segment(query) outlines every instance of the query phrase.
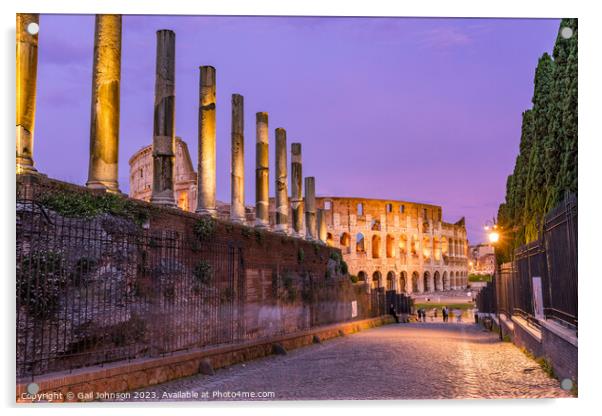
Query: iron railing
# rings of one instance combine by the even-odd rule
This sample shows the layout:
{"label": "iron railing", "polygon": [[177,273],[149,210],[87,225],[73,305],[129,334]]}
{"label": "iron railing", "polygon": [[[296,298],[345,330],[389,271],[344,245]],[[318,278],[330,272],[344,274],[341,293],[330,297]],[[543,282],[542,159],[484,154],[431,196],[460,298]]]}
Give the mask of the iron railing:
{"label": "iron railing", "polygon": [[[60,215],[31,200],[18,199],[17,206],[16,288],[16,370],[18,380],[30,379],[38,375],[116,361],[158,356],[189,349],[261,339],[311,328],[315,326],[355,319],[363,319],[384,314],[384,294],[371,297],[362,285],[354,285],[348,280],[315,276],[298,264],[254,264],[246,261],[245,249],[233,242],[216,240],[206,241],[166,229],[145,229],[126,219],[105,214],[89,218],[71,218]],[[357,315],[352,318],[351,310],[354,299],[357,305]]]}

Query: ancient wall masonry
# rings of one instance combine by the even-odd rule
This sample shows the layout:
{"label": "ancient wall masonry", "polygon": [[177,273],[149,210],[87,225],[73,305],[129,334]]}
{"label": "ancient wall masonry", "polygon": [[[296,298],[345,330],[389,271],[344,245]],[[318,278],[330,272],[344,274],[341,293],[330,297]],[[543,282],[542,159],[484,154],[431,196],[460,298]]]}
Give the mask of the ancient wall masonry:
{"label": "ancient wall masonry", "polygon": [[119,123],[120,111],[121,42],[122,15],[97,15],[95,23],[94,53],[92,91],[90,138],[90,156],[88,180],[86,184],[89,188],[104,189],[113,192],[119,192],[118,177]]}

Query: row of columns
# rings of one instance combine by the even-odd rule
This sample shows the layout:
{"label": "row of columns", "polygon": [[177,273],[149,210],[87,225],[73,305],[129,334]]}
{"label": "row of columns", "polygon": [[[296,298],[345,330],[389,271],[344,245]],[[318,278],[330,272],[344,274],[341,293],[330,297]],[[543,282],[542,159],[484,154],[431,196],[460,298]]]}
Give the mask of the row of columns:
{"label": "row of columns", "polygon": [[[122,15],[96,15],[95,24],[90,133],[90,155],[87,187],[119,193],[118,172]],[[175,33],[170,30],[159,30],[156,34],[156,57],[152,155],[153,159],[152,203],[169,207],[177,207],[174,195],[175,185]],[[326,225],[323,210],[316,210],[315,193],[315,177],[302,177],[302,152],[300,143],[291,143],[291,194],[289,202],[288,186],[287,141],[285,129],[277,127],[275,152],[276,162],[275,186],[276,216],[275,232],[289,233],[289,206],[292,212],[293,235],[326,242]],[[39,14],[17,14],[16,67],[17,79],[17,120],[16,159],[17,173],[35,173],[33,153],[37,66],[38,35],[29,29],[32,23],[39,25]],[[200,66],[198,133],[198,190],[197,213],[216,217],[216,70],[210,66]],[[244,188],[244,97],[238,94],[232,94],[231,149],[231,206],[230,219],[234,222],[245,223]],[[256,226],[263,229],[269,225],[268,210],[269,203],[268,114],[260,111],[256,116]]]}

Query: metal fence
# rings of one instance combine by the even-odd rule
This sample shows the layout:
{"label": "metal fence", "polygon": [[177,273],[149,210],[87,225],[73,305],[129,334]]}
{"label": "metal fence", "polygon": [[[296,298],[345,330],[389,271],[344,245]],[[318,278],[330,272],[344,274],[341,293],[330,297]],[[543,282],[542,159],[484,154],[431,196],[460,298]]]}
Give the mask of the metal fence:
{"label": "metal fence", "polygon": [[16,360],[17,378],[21,380],[48,373],[121,360],[158,356],[192,348],[254,340],[351,319],[351,300],[358,300],[356,320],[383,314],[384,300],[378,297],[374,305],[362,285],[353,285],[347,280],[313,276],[294,265],[253,265],[245,262],[245,250],[233,242],[221,241],[206,242],[168,230],[147,230],[123,218],[103,214],[89,219],[68,218],[57,214],[32,200],[17,200],[16,294]]}
{"label": "metal fence", "polygon": [[494,300],[485,297],[495,296],[496,310],[508,316],[518,315],[535,325],[539,325],[539,320],[535,317],[533,277],[541,278],[543,313],[545,319],[554,319],[570,326],[577,327],[577,214],[577,198],[573,195],[567,195],[563,202],[546,215],[539,239],[515,250],[513,262],[502,264],[496,273],[494,287],[495,294],[491,291],[482,292],[481,299],[482,304],[490,304]]}
{"label": "metal fence", "polygon": [[494,282],[488,282],[487,285],[480,290],[476,297],[476,306],[479,312],[488,313],[493,313],[497,311],[496,302],[496,288]]}

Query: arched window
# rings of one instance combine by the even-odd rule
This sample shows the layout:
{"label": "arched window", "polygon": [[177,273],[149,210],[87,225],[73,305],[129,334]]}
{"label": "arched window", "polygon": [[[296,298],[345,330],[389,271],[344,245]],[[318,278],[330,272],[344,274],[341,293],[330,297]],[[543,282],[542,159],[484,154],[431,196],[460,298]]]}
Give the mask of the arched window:
{"label": "arched window", "polygon": [[392,270],[387,273],[386,290],[393,290],[395,289],[394,285],[395,279],[395,274]]}
{"label": "arched window", "polygon": [[419,291],[419,276],[418,272],[414,271],[412,275],[412,293],[418,293]]}
{"label": "arched window", "polygon": [[357,215],[359,216],[363,216],[364,214],[364,207],[363,203],[358,203],[357,206]]}
{"label": "arched window", "polygon": [[358,277],[359,281],[366,282],[367,278],[367,276],[366,272],[362,271],[361,270],[358,274]]}
{"label": "arched window", "polygon": [[372,279],[372,288],[378,288],[382,286],[382,276],[380,272],[379,271],[375,271],[373,274]]}
{"label": "arched window", "polygon": [[387,213],[391,213],[393,209],[393,205],[391,203],[387,203],[385,206],[386,210]]}
{"label": "arched window", "polygon": [[427,271],[425,271],[423,277],[423,287],[426,292],[431,292],[432,290],[430,278],[430,273]]}
{"label": "arched window", "polygon": [[365,253],[365,241],[364,237],[362,233],[358,233],[356,237],[356,252],[361,253]]}
{"label": "arched window", "polygon": [[407,272],[403,271],[400,273],[399,291],[403,293],[406,293]]}
{"label": "arched window", "polygon": [[386,239],[386,256],[387,258],[391,258],[395,257],[394,242],[394,238],[391,234],[387,234]]}
{"label": "arched window", "polygon": [[379,236],[375,234],[375,235],[372,236],[372,258],[380,258],[381,254],[381,241],[380,236]]}
{"label": "arched window", "polygon": [[331,210],[332,208],[332,201],[328,200],[327,200],[325,201],[324,202],[324,210]]}
{"label": "arched window", "polygon": [[348,248],[350,244],[350,237],[349,233],[345,232],[341,235],[340,240],[340,246],[346,248]]}

